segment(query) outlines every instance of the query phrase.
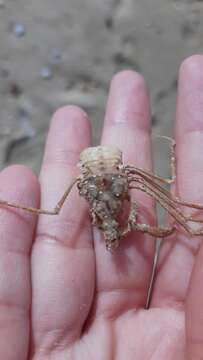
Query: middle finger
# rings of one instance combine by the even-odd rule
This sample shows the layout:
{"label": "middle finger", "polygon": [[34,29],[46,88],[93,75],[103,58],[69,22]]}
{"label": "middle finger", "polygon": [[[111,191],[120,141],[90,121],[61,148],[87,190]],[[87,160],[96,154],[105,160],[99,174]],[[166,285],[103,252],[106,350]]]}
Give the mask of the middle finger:
{"label": "middle finger", "polygon": [[[96,309],[97,313],[104,313],[108,316],[114,316],[128,309],[144,305],[146,301],[147,291],[154,249],[154,242],[152,238],[135,233],[133,233],[123,239],[118,249],[111,253],[106,250],[103,238],[100,232],[95,229],[95,247],[97,270],[97,286]],[[114,145],[122,150],[124,159],[124,163],[138,166],[147,169],[151,168],[150,114],[148,94],[144,80],[140,75],[132,71],[123,71],[115,76],[112,81],[110,91],[103,131],[102,144],[109,145]],[[135,198],[141,203],[152,215],[153,211],[152,199],[139,192]],[[143,222],[149,223],[149,212]],[[140,210],[142,213],[142,206]]]}

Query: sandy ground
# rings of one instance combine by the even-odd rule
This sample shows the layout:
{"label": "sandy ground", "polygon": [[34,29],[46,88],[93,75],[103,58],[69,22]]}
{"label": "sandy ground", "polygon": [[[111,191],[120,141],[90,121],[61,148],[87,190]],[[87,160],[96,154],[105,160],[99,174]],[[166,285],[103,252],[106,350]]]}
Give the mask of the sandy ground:
{"label": "sandy ground", "polygon": [[[141,72],[145,77],[151,91],[151,97],[154,132],[170,136],[175,112],[175,100],[178,68],[182,60],[193,53],[202,52],[203,46],[203,1],[187,0],[102,0],[24,0],[0,0],[0,162],[2,168],[7,164],[19,162],[30,166],[38,172],[42,156],[44,143],[51,114],[60,106],[73,103],[83,107],[91,117],[94,131],[94,144],[98,143],[100,134],[110,80],[113,74],[122,69],[131,68]],[[157,162],[165,167],[167,152],[164,144],[163,151],[159,151],[160,144],[154,148]]]}

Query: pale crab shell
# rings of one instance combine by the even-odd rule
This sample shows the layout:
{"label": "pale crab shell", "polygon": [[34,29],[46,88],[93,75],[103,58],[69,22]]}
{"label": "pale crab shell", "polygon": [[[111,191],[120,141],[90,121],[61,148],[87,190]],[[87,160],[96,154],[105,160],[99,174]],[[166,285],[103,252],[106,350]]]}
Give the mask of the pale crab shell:
{"label": "pale crab shell", "polygon": [[80,157],[80,161],[79,165],[83,171],[88,170],[95,174],[103,172],[113,172],[117,169],[118,165],[122,164],[122,152],[117,148],[113,146],[98,146],[94,147],[91,147],[87,148],[81,152]]}

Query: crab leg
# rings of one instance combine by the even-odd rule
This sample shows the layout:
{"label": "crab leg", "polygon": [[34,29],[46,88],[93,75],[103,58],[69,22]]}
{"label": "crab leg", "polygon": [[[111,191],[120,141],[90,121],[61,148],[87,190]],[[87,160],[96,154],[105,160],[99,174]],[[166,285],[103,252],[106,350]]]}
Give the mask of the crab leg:
{"label": "crab leg", "polygon": [[15,203],[3,200],[0,199],[0,206],[3,205],[3,206],[15,208],[20,209],[33,213],[40,215],[40,214],[51,215],[58,215],[65,201],[74,185],[77,181],[78,180],[77,178],[73,180],[64,193],[61,198],[56,205],[53,210],[38,209],[36,208],[31,207],[27,207],[23,205],[19,205]]}
{"label": "crab leg", "polygon": [[203,204],[194,203],[182,200],[177,197],[172,195],[167,189],[161,187],[158,183],[153,181],[153,179],[158,180],[157,175],[155,178],[154,175],[147,172],[134,167],[129,173],[130,174],[138,175],[141,179],[143,179],[155,187],[160,191],[163,193],[174,202],[177,204],[187,207],[193,208],[196,209],[203,210]]}
{"label": "crab leg", "polygon": [[[192,220],[191,219],[186,217],[181,213],[180,209],[177,209],[176,205],[171,199],[166,197],[163,193],[152,186],[145,181],[140,182],[140,180],[136,179],[136,183],[130,188],[140,190],[144,192],[155,199],[179,224],[189,233],[192,235],[203,235],[203,229],[199,230],[195,230],[190,227],[187,222]],[[199,221],[200,223],[203,221]]]}
{"label": "crab leg", "polygon": [[128,219],[127,224],[123,231],[122,230],[121,236],[125,236],[126,235],[133,230],[139,231],[140,232],[147,233],[152,236],[154,237],[161,238],[166,237],[170,235],[175,231],[175,227],[174,226],[170,227],[162,227],[152,226],[148,224],[140,223],[137,222],[137,205],[135,202],[131,202],[131,206],[130,213]]}
{"label": "crab leg", "polygon": [[171,148],[170,146],[171,151],[170,160],[172,176],[170,179],[159,176],[148,171],[143,169],[137,168],[133,166],[128,165],[124,166],[124,170],[125,169],[131,173],[135,172],[135,174],[143,174],[150,178],[151,179],[157,180],[159,182],[167,184],[173,184],[176,178],[176,168],[175,149],[176,144],[175,141],[173,139],[165,136],[157,136],[171,141]]}

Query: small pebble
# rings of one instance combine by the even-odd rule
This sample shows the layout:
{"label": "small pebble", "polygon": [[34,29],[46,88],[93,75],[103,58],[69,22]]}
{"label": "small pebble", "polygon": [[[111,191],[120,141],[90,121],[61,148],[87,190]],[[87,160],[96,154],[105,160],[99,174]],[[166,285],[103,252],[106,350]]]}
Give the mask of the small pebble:
{"label": "small pebble", "polygon": [[35,137],[37,132],[36,133],[36,129],[33,128],[30,123],[27,119],[22,119],[21,122],[21,127],[26,136],[30,138],[34,138]]}
{"label": "small pebble", "polygon": [[9,91],[12,96],[17,98],[18,97],[21,95],[22,95],[22,89],[19,84],[15,82],[11,82],[9,85]]}
{"label": "small pebble", "polygon": [[25,27],[23,24],[15,24],[13,28],[13,31],[17,38],[18,36],[19,38],[25,35],[26,32]]}
{"label": "small pebble", "polygon": [[41,68],[40,74],[41,78],[49,80],[50,79],[53,77],[53,72],[50,66],[45,66]]}
{"label": "small pebble", "polygon": [[51,53],[51,60],[52,64],[57,64],[61,61],[62,55],[59,49],[55,48],[54,48]]}
{"label": "small pebble", "polygon": [[29,116],[29,112],[26,108],[22,107],[21,107],[17,110],[18,116],[20,119],[27,119]]}

